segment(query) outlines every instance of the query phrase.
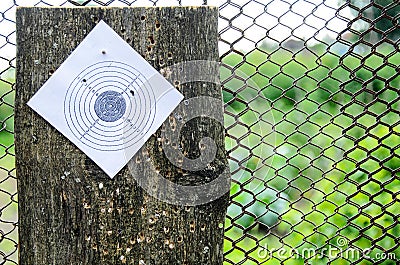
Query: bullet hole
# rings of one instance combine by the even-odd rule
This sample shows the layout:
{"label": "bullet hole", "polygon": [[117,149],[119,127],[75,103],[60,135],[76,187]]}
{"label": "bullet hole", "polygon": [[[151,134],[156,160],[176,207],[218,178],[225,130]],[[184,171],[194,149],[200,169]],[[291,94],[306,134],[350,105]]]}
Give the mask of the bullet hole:
{"label": "bullet hole", "polygon": [[190,232],[194,232],[195,228],[195,223],[196,222],[192,221],[190,223]]}
{"label": "bullet hole", "polygon": [[124,34],[126,33],[126,29],[125,28],[121,28],[121,33]]}
{"label": "bullet hole", "polygon": [[144,241],[145,239],[144,233],[143,232],[139,233],[139,234],[137,238],[137,242],[139,243]]}
{"label": "bullet hole", "polygon": [[205,246],[203,250],[204,255],[205,254],[209,252],[209,247],[207,246]]}
{"label": "bullet hole", "polygon": [[168,59],[172,59],[172,53],[170,51],[167,55]]}
{"label": "bullet hole", "polygon": [[100,19],[96,16],[93,16],[92,18],[94,22],[98,22],[99,20]]}
{"label": "bullet hole", "polygon": [[156,29],[160,29],[161,25],[159,21],[156,21],[155,25]]}
{"label": "bullet hole", "polygon": [[153,36],[149,36],[148,39],[149,37],[149,41],[151,44],[155,44],[155,41]]}
{"label": "bullet hole", "polygon": [[54,70],[49,70],[49,75],[53,75],[54,74]]}
{"label": "bullet hole", "polygon": [[204,224],[202,224],[200,229],[202,230],[200,231],[205,231],[206,227],[206,225]]}
{"label": "bullet hole", "polygon": [[146,18],[143,14],[140,18],[141,21],[144,21]]}

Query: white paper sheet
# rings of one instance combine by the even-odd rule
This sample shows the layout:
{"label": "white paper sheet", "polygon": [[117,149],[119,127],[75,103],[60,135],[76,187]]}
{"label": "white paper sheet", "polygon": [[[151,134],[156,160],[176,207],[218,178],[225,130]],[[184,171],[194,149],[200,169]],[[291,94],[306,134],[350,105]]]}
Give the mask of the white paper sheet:
{"label": "white paper sheet", "polygon": [[28,105],[44,118],[72,142],[98,165],[112,178],[120,171],[149,138],[162,124],[184,97],[177,90],[114,31],[102,20],[90,33],[33,97],[29,100]]}

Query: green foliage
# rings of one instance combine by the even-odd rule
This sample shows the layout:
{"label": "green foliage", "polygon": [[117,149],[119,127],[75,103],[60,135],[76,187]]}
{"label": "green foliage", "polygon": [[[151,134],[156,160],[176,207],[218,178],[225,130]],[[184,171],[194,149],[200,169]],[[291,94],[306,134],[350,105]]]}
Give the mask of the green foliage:
{"label": "green foliage", "polygon": [[[237,117],[226,116],[227,127],[234,124],[241,128],[227,130],[226,147],[232,159],[238,163],[231,162],[231,169],[235,170],[231,192],[233,204],[229,207],[226,228],[226,237],[240,242],[242,248],[257,260],[264,261],[257,256],[254,240],[243,234],[243,230],[249,230],[251,234],[270,247],[300,249],[309,244],[316,248],[321,248],[341,234],[353,240],[360,235],[359,229],[364,228],[365,232],[353,245],[366,248],[374,245],[373,240],[379,239],[379,245],[389,249],[395,245],[393,237],[400,229],[400,225],[393,226],[395,210],[400,204],[391,202],[399,184],[400,151],[398,90],[400,81],[396,68],[400,63],[400,56],[391,45],[379,45],[375,53],[364,53],[361,57],[351,53],[341,56],[339,51],[326,52],[326,46],[321,44],[296,53],[290,52],[282,48],[273,50],[254,50],[246,55],[232,54],[222,59],[226,68],[221,69],[221,79],[224,86],[224,101],[228,106],[226,110]],[[234,250],[226,258],[239,262],[246,257],[241,250]],[[251,126],[254,122],[249,116],[258,118],[258,128]],[[313,260],[312,264],[326,264],[326,260]],[[303,264],[305,260],[295,259],[293,264]],[[279,259],[269,259],[267,264],[273,264]],[[232,70],[237,78],[231,79]],[[283,237],[285,242],[278,241],[278,237]],[[344,261],[336,264],[349,264]],[[228,251],[230,242],[226,242]]]}
{"label": "green foliage", "polygon": [[14,98],[15,94],[12,88],[12,83],[15,82],[11,79],[4,81],[0,79],[0,129],[3,128],[0,132],[0,167],[7,169],[12,169],[14,166],[14,158],[8,154],[13,154],[13,147],[14,137],[12,133],[13,132],[14,122],[13,114],[14,110],[13,108],[14,104]]}

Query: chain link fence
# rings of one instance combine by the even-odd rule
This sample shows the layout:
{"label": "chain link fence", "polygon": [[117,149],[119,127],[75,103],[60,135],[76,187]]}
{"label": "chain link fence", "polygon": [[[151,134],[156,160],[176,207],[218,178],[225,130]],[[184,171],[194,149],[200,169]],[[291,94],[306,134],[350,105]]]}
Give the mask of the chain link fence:
{"label": "chain link fence", "polygon": [[225,264],[400,264],[399,222],[400,196],[400,105],[399,101],[400,71],[400,5],[399,1],[333,0],[228,0],[220,1],[148,0],[72,1],[2,0],[0,6],[0,264],[17,264],[17,200],[14,147],[13,142],[13,111],[15,60],[15,6],[109,6],[218,5],[221,11],[219,20],[221,73],[225,111],[226,145],[232,176],[231,199],[225,225]]}

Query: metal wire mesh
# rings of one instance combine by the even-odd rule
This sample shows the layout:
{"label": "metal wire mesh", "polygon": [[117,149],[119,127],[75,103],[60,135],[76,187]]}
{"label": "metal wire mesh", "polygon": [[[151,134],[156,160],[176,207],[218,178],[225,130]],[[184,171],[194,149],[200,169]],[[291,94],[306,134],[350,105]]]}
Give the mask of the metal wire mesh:
{"label": "metal wire mesh", "polygon": [[[225,108],[226,143],[232,175],[231,201],[225,225],[225,264],[398,264],[400,255],[399,233],[400,177],[399,65],[400,5],[399,1],[273,0],[266,1],[244,0],[208,1],[220,7],[220,32],[221,78]],[[160,0],[27,1],[5,0],[0,6],[0,264],[17,264],[17,199],[13,141],[13,110],[15,55],[15,8],[19,5],[47,6],[52,5],[69,6],[88,5],[129,6],[158,5],[195,5],[208,4],[204,1]]]}

